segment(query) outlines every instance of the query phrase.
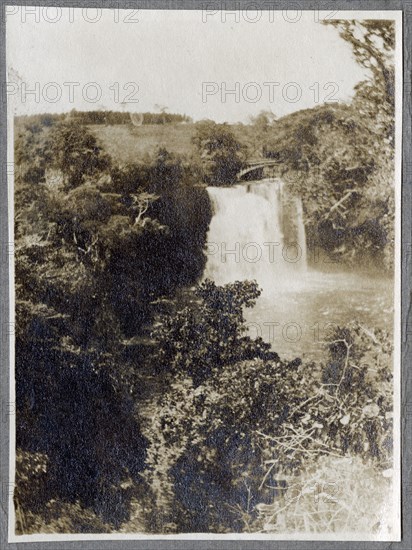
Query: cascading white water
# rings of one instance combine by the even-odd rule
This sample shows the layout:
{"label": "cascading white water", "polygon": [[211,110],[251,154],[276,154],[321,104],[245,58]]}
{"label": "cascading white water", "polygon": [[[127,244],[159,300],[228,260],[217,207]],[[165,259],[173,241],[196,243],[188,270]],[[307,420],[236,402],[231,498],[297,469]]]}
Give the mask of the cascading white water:
{"label": "cascading white water", "polygon": [[293,197],[287,193],[281,180],[263,180],[224,188],[210,187],[207,190],[212,203],[213,213],[208,235],[207,249],[208,259],[203,278],[210,278],[218,284],[223,284],[237,280],[256,279],[263,288],[269,289],[288,281],[293,276],[306,271],[306,245],[301,202],[299,198]]}

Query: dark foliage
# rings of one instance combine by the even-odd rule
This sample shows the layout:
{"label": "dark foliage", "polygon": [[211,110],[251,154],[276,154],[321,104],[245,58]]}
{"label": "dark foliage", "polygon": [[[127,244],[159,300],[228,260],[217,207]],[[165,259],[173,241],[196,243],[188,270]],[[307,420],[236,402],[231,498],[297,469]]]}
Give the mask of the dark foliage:
{"label": "dark foliage", "polygon": [[174,311],[172,315],[159,318],[152,335],[157,344],[156,360],[160,369],[176,374],[183,373],[190,375],[196,387],[208,378],[214,370],[242,360],[258,357],[270,358],[276,355],[269,351],[271,346],[260,339],[254,340],[245,335],[246,329],[244,324],[243,307],[252,307],[261,292],[256,282],[240,281],[220,287],[210,280],[206,280],[197,287],[194,294],[194,300],[181,311]]}
{"label": "dark foliage", "polygon": [[[185,172],[179,161],[163,151],[147,166],[116,167],[83,126],[71,121],[58,123],[50,129],[36,125],[23,129],[16,143],[17,174],[16,181],[16,254],[17,326],[16,354],[17,444],[23,452],[47,457],[48,465],[39,494],[27,496],[22,476],[16,496],[19,506],[31,513],[47,513],[46,504],[53,499],[89,509],[106,524],[117,526],[128,518],[131,500],[145,464],[147,442],[140,431],[139,396],[143,391],[145,362],[137,347],[133,354],[125,353],[126,340],[142,336],[157,310],[156,300],[196,281],[202,272],[205,260],[203,250],[211,209],[204,190],[192,188],[185,183]],[[55,171],[50,175],[50,157]]]}
{"label": "dark foliage", "polygon": [[236,176],[243,166],[244,162],[245,147],[237,140],[233,132],[227,124],[217,124],[212,121],[199,122],[196,126],[196,133],[192,140],[197,148],[202,160],[204,175],[204,181],[209,184],[218,186],[232,184],[236,181]]}

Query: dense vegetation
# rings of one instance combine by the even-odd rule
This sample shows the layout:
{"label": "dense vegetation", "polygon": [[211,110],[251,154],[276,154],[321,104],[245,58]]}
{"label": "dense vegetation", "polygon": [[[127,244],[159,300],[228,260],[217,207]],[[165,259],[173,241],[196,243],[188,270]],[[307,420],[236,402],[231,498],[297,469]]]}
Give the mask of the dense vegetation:
{"label": "dense vegetation", "polygon": [[16,375],[18,408],[17,425],[17,446],[25,451],[48,457],[46,492],[48,499],[58,498],[92,508],[94,512],[116,524],[127,516],[131,490],[121,488],[130,480],[137,481],[144,466],[146,442],[140,431],[135,397],[142,391],[139,367],[145,347],[128,342],[134,337],[144,338],[146,327],[162,304],[161,297],[173,295],[177,289],[194,283],[203,271],[205,258],[202,250],[210,216],[206,191],[185,185],[185,172],[180,162],[163,151],[147,166],[116,166],[97,144],[94,137],[74,121],[57,123],[45,137],[42,126],[27,127],[16,140],[16,159],[19,169],[16,175],[16,278],[17,304]]}
{"label": "dense vegetation", "polygon": [[[244,130],[207,121],[193,125],[189,141],[194,148],[184,157],[161,148],[130,163],[112,156],[90,125],[123,124],[123,118],[102,119],[94,113],[66,117],[50,115],[18,120],[15,152],[16,322],[17,472],[15,498],[18,532],[121,532],[246,531],[282,532],[327,530],[335,532],[350,524],[354,531],[383,529],[371,503],[369,485],[375,486],[374,504],[385,499],[390,485],[392,449],[392,352],[389,334],[355,324],[334,328],[326,338],[323,362],[284,361],[262,340],[248,337],[243,309],[253,307],[262,291],[254,281],[235,281],[221,288],[208,279],[199,284],[206,263],[205,246],[212,211],[206,190],[197,184],[231,185],[248,156],[259,155],[278,158],[288,187],[303,198],[308,234],[329,253],[353,261],[366,251],[390,267],[393,237],[393,73],[390,68],[393,28],[383,21],[363,24],[363,42],[356,38],[352,22],[336,23],[345,39],[351,42],[359,62],[367,65],[375,53],[371,83],[360,83],[352,105],[324,106],[275,120],[262,114]],[[383,41],[383,49],[373,49],[376,35]],[[165,124],[148,118],[150,124]]]}

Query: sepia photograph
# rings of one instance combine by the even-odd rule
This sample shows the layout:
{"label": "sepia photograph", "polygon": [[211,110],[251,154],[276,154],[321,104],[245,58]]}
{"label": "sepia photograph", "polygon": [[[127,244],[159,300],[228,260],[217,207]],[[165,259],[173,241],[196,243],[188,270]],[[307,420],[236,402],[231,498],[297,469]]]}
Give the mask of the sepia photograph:
{"label": "sepia photograph", "polygon": [[9,226],[12,230],[11,293],[10,436],[9,542],[146,539],[199,539],[400,541],[401,537],[400,414],[400,271],[402,104],[402,11],[329,11],[249,7],[230,11],[213,2],[192,10],[112,9],[6,5]]}

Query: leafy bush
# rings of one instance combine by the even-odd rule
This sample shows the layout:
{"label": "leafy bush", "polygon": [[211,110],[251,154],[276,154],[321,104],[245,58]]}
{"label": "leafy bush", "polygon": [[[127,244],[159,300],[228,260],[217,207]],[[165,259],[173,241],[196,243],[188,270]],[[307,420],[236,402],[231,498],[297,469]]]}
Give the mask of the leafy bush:
{"label": "leafy bush", "polygon": [[240,281],[220,287],[210,280],[206,280],[195,288],[193,301],[181,310],[159,318],[152,335],[158,344],[156,358],[161,369],[175,373],[183,372],[192,376],[194,384],[198,385],[210,376],[212,370],[245,359],[269,356],[270,344],[264,343],[261,338],[254,340],[245,335],[246,329],[243,313],[243,307],[252,307],[261,293],[256,282]]}
{"label": "leafy bush", "polygon": [[205,383],[195,388],[189,378],[180,375],[171,385],[167,393],[158,405],[158,415],[152,419],[151,431],[160,435],[148,450],[148,462],[152,484],[157,500],[157,508],[162,506],[167,523],[175,523],[181,530],[191,532],[240,530],[242,526],[237,519],[236,505],[244,505],[247,494],[246,482],[250,484],[250,477],[254,477],[254,489],[263,475],[257,443],[257,438],[253,437],[253,430],[263,422],[262,411],[274,416],[278,407],[274,408],[274,367],[259,360],[242,362],[215,372]]}
{"label": "leafy bush", "polygon": [[14,498],[16,517],[16,534],[47,533],[91,533],[110,532],[110,526],[104,523],[92,509],[83,507],[79,501],[72,503],[50,498],[48,486],[48,472],[50,465],[49,458],[45,454],[22,451],[19,447],[16,452],[16,488],[14,492]]}
{"label": "leafy bush", "polygon": [[349,451],[366,459],[373,458],[383,467],[391,462],[392,452],[393,383],[392,360],[393,349],[389,332],[381,330],[372,330],[354,322],[343,328],[337,327],[329,336],[327,345],[329,356],[328,364],[322,370],[322,381],[327,392],[325,395],[329,405],[326,416],[328,424],[325,434],[345,453]]}

